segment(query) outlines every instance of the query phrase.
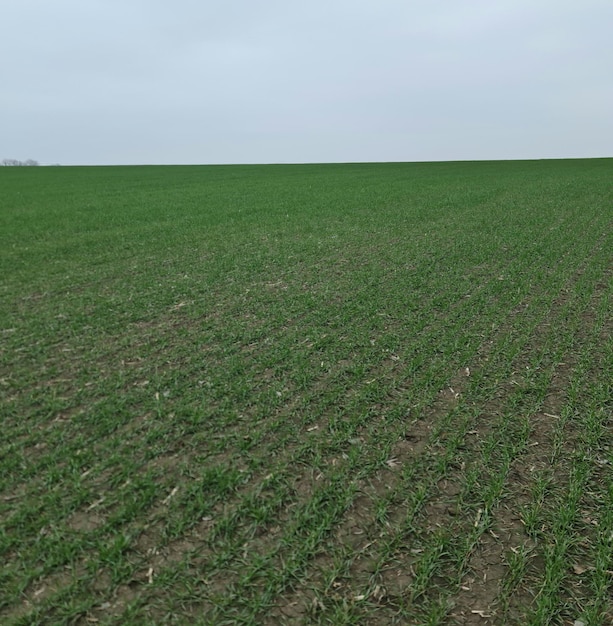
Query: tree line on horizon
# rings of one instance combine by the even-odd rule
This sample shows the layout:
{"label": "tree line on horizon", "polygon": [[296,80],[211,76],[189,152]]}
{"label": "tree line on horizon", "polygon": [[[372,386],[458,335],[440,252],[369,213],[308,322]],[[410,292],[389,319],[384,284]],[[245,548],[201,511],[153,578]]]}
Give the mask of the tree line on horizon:
{"label": "tree line on horizon", "polygon": [[2,166],[38,166],[39,162],[33,159],[29,159],[22,161],[15,159],[6,159],[6,158],[2,160]]}

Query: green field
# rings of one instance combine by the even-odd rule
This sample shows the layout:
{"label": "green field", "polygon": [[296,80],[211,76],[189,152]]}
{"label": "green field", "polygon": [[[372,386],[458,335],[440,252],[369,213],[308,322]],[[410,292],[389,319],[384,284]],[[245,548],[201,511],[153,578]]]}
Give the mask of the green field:
{"label": "green field", "polygon": [[0,168],[0,624],[356,624],[603,624],[613,624],[613,160],[266,166]]}

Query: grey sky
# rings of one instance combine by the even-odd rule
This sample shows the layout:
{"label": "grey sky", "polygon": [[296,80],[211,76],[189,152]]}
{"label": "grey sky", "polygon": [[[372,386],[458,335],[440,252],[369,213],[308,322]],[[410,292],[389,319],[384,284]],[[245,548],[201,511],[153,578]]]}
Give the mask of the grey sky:
{"label": "grey sky", "polygon": [[327,0],[172,0],[21,0],[3,3],[0,26],[0,157],[66,164],[322,162],[341,161],[400,161],[613,156],[613,2],[609,0]]}

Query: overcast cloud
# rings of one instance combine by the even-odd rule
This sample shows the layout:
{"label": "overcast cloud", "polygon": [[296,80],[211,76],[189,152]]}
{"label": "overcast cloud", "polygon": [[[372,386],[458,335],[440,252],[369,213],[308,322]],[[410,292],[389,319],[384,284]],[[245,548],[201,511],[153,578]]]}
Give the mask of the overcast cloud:
{"label": "overcast cloud", "polygon": [[332,162],[337,161],[402,161],[613,156],[613,2],[609,0],[315,0],[308,2],[256,0],[21,0],[3,3],[0,32],[0,157],[66,164]]}

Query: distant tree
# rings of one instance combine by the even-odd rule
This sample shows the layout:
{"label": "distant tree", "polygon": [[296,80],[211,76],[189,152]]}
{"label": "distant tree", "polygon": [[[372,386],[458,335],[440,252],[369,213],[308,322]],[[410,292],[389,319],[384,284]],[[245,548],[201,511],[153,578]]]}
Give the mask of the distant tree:
{"label": "distant tree", "polygon": [[39,162],[35,160],[31,159],[27,159],[26,161],[20,161],[16,159],[2,159],[2,166],[38,166]]}

